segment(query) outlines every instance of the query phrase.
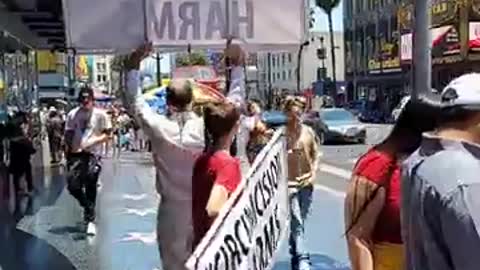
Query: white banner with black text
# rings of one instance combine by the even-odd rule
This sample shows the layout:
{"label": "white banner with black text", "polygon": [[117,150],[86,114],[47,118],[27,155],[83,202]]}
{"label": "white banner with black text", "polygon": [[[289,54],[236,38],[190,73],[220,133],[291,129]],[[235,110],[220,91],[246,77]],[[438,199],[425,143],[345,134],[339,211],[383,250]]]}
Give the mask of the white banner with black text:
{"label": "white banner with black text", "polygon": [[287,235],[289,224],[289,209],[286,156],[286,142],[283,130],[279,130],[268,144],[257,157],[249,172],[221,212],[186,264],[187,268],[191,270],[218,269],[251,269],[258,270],[271,269],[273,265],[275,256],[282,242]]}
{"label": "white banner with black text", "polygon": [[247,50],[290,49],[297,50],[305,32],[305,1],[291,0],[113,0],[63,0],[68,46],[80,52],[112,51],[119,52],[133,49],[146,41],[151,41],[156,47],[166,50],[185,50],[189,45],[193,48],[223,48],[227,37],[232,36],[245,45]]}

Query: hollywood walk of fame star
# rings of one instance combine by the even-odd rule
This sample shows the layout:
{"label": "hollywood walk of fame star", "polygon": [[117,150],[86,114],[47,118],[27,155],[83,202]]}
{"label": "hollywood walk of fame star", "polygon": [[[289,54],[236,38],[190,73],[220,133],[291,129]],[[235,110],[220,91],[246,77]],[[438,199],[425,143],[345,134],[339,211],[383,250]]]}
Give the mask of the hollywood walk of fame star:
{"label": "hollywood walk of fame star", "polygon": [[122,198],[125,199],[129,200],[138,201],[145,199],[147,196],[148,195],[144,193],[142,194],[126,194],[122,195]]}
{"label": "hollywood walk of fame star", "polygon": [[123,209],[122,213],[127,214],[131,214],[139,216],[144,217],[150,214],[154,214],[157,212],[155,208],[136,209],[129,208],[126,208],[124,209]]}
{"label": "hollywood walk of fame star", "polygon": [[155,231],[150,233],[132,232],[128,233],[127,236],[124,237],[117,241],[120,242],[124,242],[139,241],[143,243],[148,245],[152,244],[156,244],[157,240],[156,232]]}

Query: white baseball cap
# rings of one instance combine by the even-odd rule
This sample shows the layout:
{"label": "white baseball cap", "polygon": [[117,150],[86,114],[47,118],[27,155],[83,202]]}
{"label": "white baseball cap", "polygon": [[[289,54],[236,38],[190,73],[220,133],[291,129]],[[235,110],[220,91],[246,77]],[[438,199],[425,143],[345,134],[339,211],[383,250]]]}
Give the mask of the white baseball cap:
{"label": "white baseball cap", "polygon": [[441,95],[441,102],[443,107],[460,107],[472,110],[480,110],[480,73],[469,73],[461,76],[453,80],[442,90]]}

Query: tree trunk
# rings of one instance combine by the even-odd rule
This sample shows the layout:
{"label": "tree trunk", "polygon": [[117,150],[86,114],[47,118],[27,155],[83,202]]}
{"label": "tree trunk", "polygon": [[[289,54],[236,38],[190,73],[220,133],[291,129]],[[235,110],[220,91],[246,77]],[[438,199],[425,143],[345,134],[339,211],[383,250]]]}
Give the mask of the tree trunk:
{"label": "tree trunk", "polygon": [[332,13],[331,11],[327,14],[328,16],[328,20],[329,28],[331,53],[332,67],[332,79],[334,87],[331,94],[335,101],[336,101],[337,90],[336,79],[336,64],[334,35],[333,28]]}

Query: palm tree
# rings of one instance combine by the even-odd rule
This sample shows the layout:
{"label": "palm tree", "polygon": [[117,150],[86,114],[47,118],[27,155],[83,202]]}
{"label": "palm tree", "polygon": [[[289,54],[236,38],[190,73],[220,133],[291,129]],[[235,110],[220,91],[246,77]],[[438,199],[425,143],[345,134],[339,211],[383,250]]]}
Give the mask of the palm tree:
{"label": "palm tree", "polygon": [[204,66],[208,64],[208,58],[204,52],[192,52],[188,54],[178,56],[176,59],[176,66],[180,67],[184,66],[197,65]]}
{"label": "palm tree", "polygon": [[329,30],[330,40],[331,45],[330,43],[332,66],[332,79],[334,87],[334,92],[332,93],[336,98],[336,67],[335,46],[333,28],[333,24],[332,13],[334,9],[338,7],[341,1],[342,0],[315,0],[316,6],[318,7],[327,15],[328,19]]}

